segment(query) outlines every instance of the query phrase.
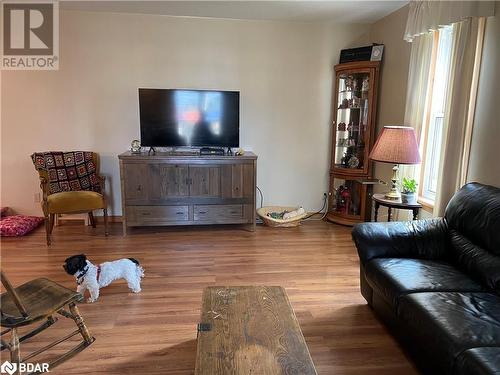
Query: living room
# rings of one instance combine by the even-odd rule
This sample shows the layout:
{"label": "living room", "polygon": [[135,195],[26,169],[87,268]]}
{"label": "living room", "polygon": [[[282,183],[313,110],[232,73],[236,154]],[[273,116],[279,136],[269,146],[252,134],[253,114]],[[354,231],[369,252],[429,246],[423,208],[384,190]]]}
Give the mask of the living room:
{"label": "living room", "polygon": [[[22,372],[22,365],[48,364],[51,373],[266,374],[496,374],[500,373],[500,238],[500,170],[495,163],[500,136],[497,68],[500,63],[500,2],[424,1],[46,1],[42,4],[3,1],[2,5],[1,140],[1,179],[2,361]],[[189,133],[194,125],[207,128],[201,140]],[[477,321],[458,309],[447,311],[446,303],[462,305]],[[187,104],[200,101],[206,107],[182,112]]]}

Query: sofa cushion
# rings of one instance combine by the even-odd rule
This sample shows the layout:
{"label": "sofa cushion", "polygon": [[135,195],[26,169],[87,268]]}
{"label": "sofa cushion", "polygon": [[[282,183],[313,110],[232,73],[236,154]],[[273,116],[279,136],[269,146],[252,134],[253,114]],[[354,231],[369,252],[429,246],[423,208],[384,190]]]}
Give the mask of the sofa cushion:
{"label": "sofa cushion", "polygon": [[450,229],[455,230],[461,234],[474,244],[490,252],[500,256],[500,188],[476,183],[470,183],[463,186],[452,198],[448,204],[445,213],[445,218]]}
{"label": "sofa cushion", "polygon": [[387,258],[374,259],[367,263],[365,267],[365,272],[367,280],[374,290],[379,294],[390,304],[395,308],[399,297],[406,294],[416,292],[447,291],[460,291],[465,292],[484,291],[484,288],[479,284],[471,279],[451,264],[441,261],[417,259]]}
{"label": "sofa cushion", "polygon": [[454,370],[454,374],[459,375],[500,375],[500,347],[480,347],[478,348],[468,349],[460,354],[455,364]]}
{"label": "sofa cushion", "polygon": [[451,374],[453,370],[453,364],[461,352],[471,348],[483,346],[500,346],[500,297],[492,293],[480,293],[437,292],[435,293],[416,293],[402,296],[399,300],[398,316],[401,323],[405,325],[408,338],[421,350],[436,369],[436,373]]}
{"label": "sofa cushion", "polygon": [[473,243],[456,230],[450,230],[450,245],[453,260],[458,266],[474,279],[479,281],[483,285],[500,294],[500,256],[488,251]]}

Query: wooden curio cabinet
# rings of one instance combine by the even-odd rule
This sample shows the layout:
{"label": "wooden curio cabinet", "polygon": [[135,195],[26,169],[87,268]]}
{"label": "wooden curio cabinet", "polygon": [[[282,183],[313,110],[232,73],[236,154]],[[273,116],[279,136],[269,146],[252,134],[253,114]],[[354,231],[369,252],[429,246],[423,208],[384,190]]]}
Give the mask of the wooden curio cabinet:
{"label": "wooden curio cabinet", "polygon": [[347,225],[370,220],[372,186],[375,181],[371,175],[372,165],[368,157],[374,142],[375,130],[378,79],[380,62],[367,61],[340,64],[335,66],[335,80],[332,104],[332,113],[333,125],[331,143],[331,155],[329,197],[329,211],[326,217],[329,221]]}

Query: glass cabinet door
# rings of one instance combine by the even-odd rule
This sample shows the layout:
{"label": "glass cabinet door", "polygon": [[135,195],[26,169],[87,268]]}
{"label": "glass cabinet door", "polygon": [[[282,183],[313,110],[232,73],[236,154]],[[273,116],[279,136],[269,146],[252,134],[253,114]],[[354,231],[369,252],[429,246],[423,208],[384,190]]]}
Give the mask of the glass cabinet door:
{"label": "glass cabinet door", "polygon": [[354,72],[339,72],[337,75],[337,83],[336,114],[334,148],[334,168],[355,174],[362,173],[367,173],[368,160],[368,147],[367,143],[370,138],[370,113],[371,97],[370,92],[371,79],[370,70]]}
{"label": "glass cabinet door", "polygon": [[360,216],[362,207],[363,189],[362,184],[355,180],[344,179],[336,177],[333,180],[332,198],[331,205],[331,210],[335,213],[345,217],[353,216],[358,217]]}

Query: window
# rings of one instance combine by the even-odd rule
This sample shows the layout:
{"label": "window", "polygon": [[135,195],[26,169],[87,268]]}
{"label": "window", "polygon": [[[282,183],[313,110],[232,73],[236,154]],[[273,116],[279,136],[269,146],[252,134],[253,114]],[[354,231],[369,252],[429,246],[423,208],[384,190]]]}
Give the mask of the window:
{"label": "window", "polygon": [[441,152],[443,144],[443,127],[445,114],[446,96],[452,48],[452,26],[447,26],[435,32],[431,69],[426,107],[426,114],[424,117],[424,123],[422,127],[421,141],[421,155],[423,155],[420,178],[420,190],[419,195],[427,203],[431,205],[434,203],[438,182],[438,175]]}

